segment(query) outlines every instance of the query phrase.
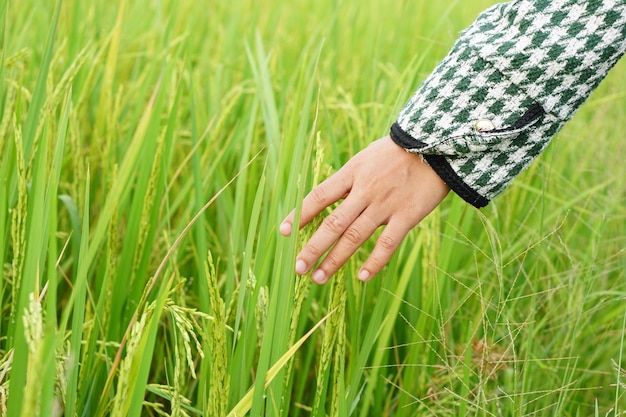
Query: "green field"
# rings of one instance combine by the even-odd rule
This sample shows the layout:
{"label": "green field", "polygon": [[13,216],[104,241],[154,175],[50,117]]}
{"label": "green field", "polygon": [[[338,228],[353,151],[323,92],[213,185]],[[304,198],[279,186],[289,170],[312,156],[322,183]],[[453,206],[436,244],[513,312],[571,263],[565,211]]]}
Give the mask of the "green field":
{"label": "green field", "polygon": [[407,238],[383,273],[365,285],[355,277],[374,244],[369,241],[329,283],[320,287],[293,273],[295,255],[313,227],[287,239],[278,234],[279,223],[310,189],[373,140],[385,135],[401,107],[476,15],[494,1],[362,0],[235,0],[202,2],[191,0],[50,1],[0,0],[0,307],[0,416],[467,416],[617,416],[626,414],[626,64],[623,60],[543,154],[501,197],[479,212],[452,194]]}

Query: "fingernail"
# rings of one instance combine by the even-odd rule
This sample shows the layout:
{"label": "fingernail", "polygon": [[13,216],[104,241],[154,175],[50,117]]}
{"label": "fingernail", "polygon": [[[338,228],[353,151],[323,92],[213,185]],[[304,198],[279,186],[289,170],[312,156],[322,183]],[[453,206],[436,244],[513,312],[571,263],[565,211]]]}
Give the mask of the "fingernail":
{"label": "fingernail", "polygon": [[358,274],[358,276],[359,280],[364,281],[368,281],[371,276],[371,275],[369,271],[365,269],[361,269]]}
{"label": "fingernail", "polygon": [[323,284],[325,281],[326,276],[325,275],[324,271],[320,269],[318,269],[313,273],[312,278],[313,281],[319,284]]}
{"label": "fingernail", "polygon": [[307,267],[306,263],[302,260],[297,260],[296,264],[295,265],[295,271],[296,273],[301,275],[306,273],[307,269]]}
{"label": "fingernail", "polygon": [[291,234],[292,228],[291,224],[287,223],[288,222],[283,222],[280,226],[279,230],[281,234],[287,236]]}

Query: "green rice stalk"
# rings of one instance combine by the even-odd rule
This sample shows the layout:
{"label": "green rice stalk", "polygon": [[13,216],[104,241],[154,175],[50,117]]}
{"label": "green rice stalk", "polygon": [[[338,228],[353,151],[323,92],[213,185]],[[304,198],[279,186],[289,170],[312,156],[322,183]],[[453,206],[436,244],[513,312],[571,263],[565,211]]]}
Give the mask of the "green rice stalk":
{"label": "green rice stalk", "polygon": [[441,220],[440,210],[435,210],[422,221],[419,233],[423,240],[423,249],[421,258],[422,264],[421,272],[422,274],[422,302],[424,305],[429,302],[423,298],[432,296],[435,286],[435,281],[437,277],[437,262],[440,251],[440,237],[439,233]]}
{"label": "green rice stalk", "polygon": [[[149,384],[147,387],[147,391],[152,393],[161,398],[171,401],[174,394],[174,388],[168,385],[156,384]],[[196,409],[191,406],[191,400],[179,394],[179,399],[181,407],[180,414],[181,416],[202,415],[201,411]],[[143,402],[147,409],[153,409],[158,415],[170,417],[176,415],[173,413],[168,413],[163,410],[163,403],[155,403]]]}
{"label": "green rice stalk", "polygon": [[25,65],[30,59],[32,54],[30,48],[21,48],[15,53],[6,60],[5,65],[6,68],[10,68],[18,64]]}
{"label": "green rice stalk", "polygon": [[[249,163],[220,189],[215,194],[189,222],[181,232],[173,243],[149,282],[146,286],[142,297],[121,342],[118,348],[117,352],[109,370],[102,394],[102,401],[104,401],[105,395],[112,385],[113,379],[119,365],[122,359],[122,350],[126,344],[127,340],[136,321],[140,310],[152,292],[164,272],[166,272],[166,266],[168,262],[181,243],[183,239],[202,215],[215,201],[258,156],[258,153]],[[99,415],[103,415],[104,412],[102,408]],[[165,300],[162,301],[164,306]]]}
{"label": "green rice stalk", "polygon": [[[310,286],[310,278],[306,275],[294,275],[293,280],[295,281],[294,298],[294,306],[292,310],[290,323],[288,345],[292,346],[296,341],[298,325],[301,318],[301,314],[304,301],[308,294]],[[317,131],[315,145],[315,156],[313,168],[312,182],[313,186],[318,185],[322,176],[322,168],[324,165],[324,149],[322,144],[320,132]],[[288,411],[287,409],[290,396],[289,392],[292,388],[291,380],[293,371],[294,362],[290,361],[286,366],[284,377],[283,389],[283,393],[281,397],[281,406],[280,415],[285,415]],[[324,217],[320,215],[315,217],[307,226],[303,232],[299,234],[300,248],[304,246],[321,224]]]}
{"label": "green rice stalk", "polygon": [[[180,347],[181,343],[178,338],[176,332],[174,332],[174,372],[173,381],[174,385],[172,390],[172,394],[170,402],[171,412],[171,416],[177,416],[181,415],[181,402],[180,398],[181,384],[183,375],[182,368],[182,363],[180,353]],[[184,339],[182,343],[184,346]],[[194,372],[192,366],[192,373]]]}
{"label": "green rice stalk", "polygon": [[5,377],[10,374],[13,360],[13,350],[11,349],[1,358],[0,363],[0,386],[4,386],[7,381],[5,381]]}
{"label": "green rice stalk", "polygon": [[23,319],[26,342],[28,346],[29,354],[27,368],[27,383],[25,388],[21,414],[24,417],[38,417],[40,409],[39,403],[41,396],[41,385],[37,383],[40,379],[44,349],[44,330],[42,310],[41,304],[34,293],[30,293],[29,298],[30,302],[22,317]]}
{"label": "green rice stalk", "polygon": [[[186,387],[185,383],[187,380],[183,371],[183,355],[186,360],[193,379],[196,379],[195,368],[192,355],[191,342],[193,340],[196,349],[201,357],[203,357],[202,347],[196,334],[199,330],[199,326],[195,321],[194,316],[198,315],[206,319],[212,320],[213,318],[202,313],[198,313],[195,309],[184,308],[175,304],[170,299],[165,305],[164,310],[169,312],[173,319],[174,329],[173,335],[174,341],[174,368],[173,387],[169,388],[168,392],[171,405],[171,416],[189,416],[184,407],[190,405],[190,401],[186,399],[183,393]],[[184,353],[185,354],[181,354],[181,346]]]}
{"label": "green rice stalk", "polygon": [[[111,33],[110,37],[102,83],[101,94],[99,99],[98,108],[105,109],[112,109],[113,107],[111,98],[113,86],[118,60],[121,32],[126,2],[125,0],[121,0],[119,3],[118,11],[115,25]],[[96,137],[106,137],[108,132],[105,126],[115,126],[106,123],[111,115],[106,112],[98,112],[95,127]]]}
{"label": "green rice stalk", "polygon": [[[266,390],[276,376],[282,371],[288,362],[292,359],[295,354],[303,345],[310,336],[336,312],[336,309],[330,312],[319,321],[303,336],[292,346],[270,367],[265,375],[263,386]],[[240,417],[249,412],[252,407],[255,390],[253,386],[228,414],[228,417]]]}
{"label": "green rice stalk", "polygon": [[[210,308],[211,300],[206,299],[210,292],[206,286],[209,278],[203,275],[205,269],[201,266],[204,264],[203,257],[208,251],[208,246],[207,231],[202,221],[195,225],[193,233],[195,250],[199,254],[197,262],[199,275],[195,289],[198,293],[200,307],[205,311]],[[213,177],[207,173],[204,167],[208,164],[202,164],[200,150],[191,154],[191,166],[193,182],[194,210],[199,211],[204,203],[204,179]],[[196,91],[193,82],[193,77],[189,76],[190,100],[191,126],[191,144],[194,149],[201,141],[198,134],[198,117]],[[207,165],[215,166],[216,162],[212,161]]]}
{"label": "green rice stalk", "polygon": [[[87,48],[84,48],[65,72],[62,78],[58,82],[52,91],[52,76],[50,73],[48,82],[49,84],[48,90],[53,92],[47,95],[40,115],[38,125],[33,144],[32,153],[27,166],[32,166],[35,156],[39,140],[45,125],[44,120],[50,116],[53,116],[61,101],[65,99],[77,74],[85,62],[87,57]],[[53,145],[50,141],[49,146]]]}
{"label": "green rice stalk", "polygon": [[330,416],[333,417],[339,416],[339,412],[345,402],[344,391],[344,384],[343,377],[344,373],[345,343],[346,309],[347,293],[344,282],[345,278],[345,270],[343,267],[334,279],[331,291],[331,297],[329,306],[329,310],[337,309],[337,313],[331,318],[331,325],[335,327],[336,336],[333,344],[334,358],[332,379],[333,387],[331,395],[331,409]]}
{"label": "green rice stalk", "polygon": [[[83,210],[84,204],[86,204],[84,196],[85,173],[87,170],[86,161],[84,157],[84,152],[82,146],[82,139],[79,116],[70,118],[68,137],[68,149],[70,166],[67,170],[72,172],[68,193],[73,196],[79,211]],[[77,236],[73,236],[74,241],[73,246],[73,256],[77,258],[78,254]]]}
{"label": "green rice stalk", "polygon": [[[103,182],[108,187],[112,187],[118,177],[111,174],[113,174],[112,166],[113,167],[118,165],[116,156],[117,146],[115,134],[105,134],[103,140],[103,150],[102,162]],[[112,110],[108,116],[108,120],[107,125],[109,130],[115,130],[119,123],[124,106],[123,101],[125,97],[125,91],[121,86],[113,101],[113,106]]]}
{"label": "green rice stalk", "polygon": [[[111,308],[112,298],[106,295],[113,293],[114,287],[114,281],[111,277],[116,277],[118,273],[119,255],[121,248],[121,239],[119,229],[119,216],[118,211],[114,208],[108,232],[106,249],[107,257],[107,268],[101,294],[103,306],[99,309],[102,323],[105,328],[108,321]],[[113,182],[117,177],[118,166],[116,163],[112,168],[111,178]]]}
{"label": "green rice stalk", "polygon": [[202,358],[204,355],[201,344],[196,333],[200,333],[200,328],[193,318],[194,316],[198,316],[208,320],[215,320],[211,316],[201,313],[194,309],[184,308],[175,304],[171,300],[166,303],[164,309],[169,312],[172,318],[175,328],[182,337],[182,343],[184,350],[187,363],[193,379],[197,379],[192,351],[192,341],[196,350]]}
{"label": "green rice stalk", "polygon": [[[155,348],[157,344],[157,336],[163,309],[174,282],[175,276],[167,271],[170,278],[163,281],[158,290],[155,301],[145,308],[151,315],[148,324],[141,338],[140,347],[136,349],[139,352],[133,365],[134,369],[132,373],[132,392],[126,399],[128,411],[127,417],[139,417],[142,413],[141,406],[144,398],[155,356]],[[134,314],[138,315],[140,311],[136,311]]]}
{"label": "green rice stalk", "polygon": [[36,154],[35,148],[36,134],[39,128],[38,123],[46,94],[46,86],[56,38],[56,34],[61,8],[61,1],[57,1],[54,13],[53,21],[49,29],[44,55],[41,60],[39,66],[39,70],[32,100],[29,106],[26,120],[24,126],[24,159],[30,161],[32,156]]}
{"label": "green rice stalk", "polygon": [[59,400],[55,398],[54,390],[56,373],[56,349],[58,345],[57,338],[57,321],[59,264],[69,240],[59,254],[57,237],[59,200],[58,191],[64,156],[69,117],[72,112],[71,101],[72,87],[68,88],[63,105],[61,115],[56,131],[56,141],[50,140],[50,152],[53,156],[48,174],[47,188],[45,202],[47,210],[44,216],[48,218],[47,231],[47,248],[48,252],[45,283],[45,287],[39,298],[46,297],[46,313],[45,338],[41,345],[42,354],[39,360],[41,364],[38,370],[38,382],[41,387],[39,395],[40,410],[41,414],[50,414],[55,407],[60,407]]}
{"label": "green rice stalk", "polygon": [[87,258],[87,264],[91,265],[98,254],[114,211],[117,205],[130,190],[129,184],[131,183],[130,178],[134,175],[136,167],[144,142],[147,140],[146,133],[149,127],[155,107],[156,102],[161,90],[161,79],[154,88],[153,93],[141,116],[123,159],[115,181],[110,189],[95,225],[93,229],[92,237]]}
{"label": "green rice stalk", "polygon": [[612,366],[616,373],[617,377],[615,393],[615,404],[614,402],[615,415],[618,415],[619,410],[620,406],[620,397],[626,393],[619,390],[626,391],[626,369],[622,368],[624,359],[623,356],[625,351],[626,329],[626,311],[624,311],[624,315],[622,325],[620,345],[618,361],[612,360]]}
{"label": "green rice stalk", "polygon": [[[15,100],[6,100],[10,94],[10,90],[13,90],[13,95],[17,95],[18,91],[25,98],[27,102],[30,102],[32,98],[32,94],[24,84],[15,80],[18,78],[23,78],[26,68],[30,62],[32,54],[30,49],[26,48],[21,48],[5,62],[5,70],[8,69],[6,75],[5,73],[3,82],[6,82],[5,91],[5,104]],[[9,110],[11,107],[5,109],[5,115],[10,116],[6,121],[7,123],[11,121],[11,116],[14,112]]]}
{"label": "green rice stalk", "polygon": [[[4,147],[4,145],[0,146],[0,151],[4,157],[0,165],[0,300],[5,300],[5,283],[10,283],[12,279],[10,276],[12,272],[12,265],[5,261],[5,256],[11,244],[9,235],[6,230],[12,228],[9,224],[10,221],[9,204],[7,192],[7,187],[10,182],[10,177],[13,171],[12,167],[14,155],[13,150],[14,146],[13,141],[7,140],[8,146]],[[5,333],[3,320],[0,320],[0,335]],[[0,305],[0,315],[4,314],[7,305]],[[0,137],[0,141],[4,142],[6,131]],[[10,317],[10,303],[8,303],[8,312]]]}
{"label": "green rice stalk", "polygon": [[236,321],[237,308],[241,291],[241,286],[243,281],[240,281],[235,287],[225,314],[225,323],[232,323]]}
{"label": "green rice stalk", "polygon": [[[87,291],[89,270],[87,259],[89,249],[90,229],[90,207],[87,203],[83,208],[79,253],[76,263],[76,273],[72,291],[61,317],[59,328],[59,333],[64,334],[69,319],[70,311],[72,319],[71,324],[69,355],[71,365],[68,370],[66,397],[64,399],[67,414],[73,415],[76,409],[80,383],[80,361],[85,353],[83,346],[83,328],[85,327]],[[85,188],[85,198],[89,201],[90,191],[90,173],[87,169]]]}
{"label": "green rice stalk", "polygon": [[13,302],[11,305],[11,317],[15,317],[20,286],[20,278],[22,274],[26,249],[25,237],[26,233],[27,202],[28,196],[26,170],[24,160],[24,156],[21,130],[14,118],[13,127],[16,153],[17,183],[18,197],[16,206],[13,210],[11,222],[11,233],[13,249],[12,272],[13,279],[11,283],[12,287],[11,298]]}
{"label": "green rice stalk", "polygon": [[[295,283],[294,296],[294,308],[292,311],[289,332],[289,346],[292,346],[296,340],[298,325],[300,318],[303,303],[309,291],[310,281],[309,277],[305,275],[301,276],[296,275],[294,278]],[[283,391],[281,398],[281,404],[280,415],[284,415],[288,412],[290,393],[292,386],[291,382],[294,364],[293,359],[286,364],[284,376]]]}
{"label": "green rice stalk", "polygon": [[[156,211],[152,212],[151,207],[154,203],[156,193],[158,193],[156,184],[163,183],[155,176],[161,168],[161,160],[153,161],[153,157],[161,158],[157,153],[157,148],[163,145],[163,137],[159,127],[163,115],[164,100],[167,93],[166,89],[160,88],[152,103],[152,114],[145,127],[143,143],[136,156],[135,163],[127,183],[123,185],[129,194],[128,205],[124,205],[127,218],[122,254],[119,268],[130,276],[130,282],[118,279],[112,296],[122,301],[113,307],[108,330],[109,339],[119,339],[123,331],[123,324],[130,320],[135,306],[139,303],[146,283],[149,279],[149,274],[151,257],[157,258],[160,254],[151,250],[146,250],[146,246],[151,246],[158,229]],[[171,66],[165,65],[156,82],[163,86],[169,85]],[[141,97],[151,89],[149,82],[144,82],[148,86],[142,88]],[[154,69],[143,73],[156,76],[158,72]],[[133,123],[138,122],[140,118],[138,111],[133,118]],[[120,170],[120,177],[123,169],[123,165]],[[125,158],[129,155],[127,151]]]}
{"label": "green rice stalk", "polygon": [[207,279],[211,311],[214,318],[209,327],[209,347],[211,354],[211,375],[207,402],[205,405],[205,416],[214,417],[225,417],[228,411],[228,407],[230,380],[230,376],[227,372],[228,364],[225,315],[225,307],[224,302],[220,295],[217,280],[216,272],[211,253],[209,253],[205,266],[205,272]]}
{"label": "green rice stalk", "polygon": [[150,412],[150,411],[155,415],[163,417],[171,417],[172,415],[164,410],[164,405],[165,404],[146,401],[144,401],[143,404],[143,409],[147,411],[145,412]]}
{"label": "green rice stalk", "polygon": [[[69,67],[65,71],[61,79],[57,81],[53,91],[45,100],[41,118],[53,115],[54,111],[67,94],[67,92],[71,87],[78,73],[85,63],[91,48],[88,44],[79,53]],[[40,120],[40,125],[44,125],[43,124]]]}
{"label": "green rice stalk", "polygon": [[[159,173],[161,166],[161,159],[163,152],[163,147],[164,143],[161,137],[159,138],[148,183],[144,196],[143,195],[144,204],[140,220],[134,260],[132,274],[135,275],[140,266],[144,253],[144,249],[148,239],[150,231],[152,211],[155,201],[155,197],[157,190],[157,185],[159,181]],[[131,282],[135,279],[132,277]]]}
{"label": "green rice stalk", "polygon": [[[258,323],[264,324],[267,316],[267,298],[264,316],[262,323],[259,318],[255,312],[256,320],[254,324],[248,322],[244,324],[248,330],[243,333],[249,337],[239,339],[241,321],[245,314],[249,315],[248,311],[256,309],[259,298],[259,292],[257,292],[257,279],[251,266],[256,254],[254,247],[258,245],[256,237],[265,193],[266,175],[262,172],[253,202],[242,264],[241,283],[245,282],[244,296],[238,296],[234,320],[227,322],[234,323],[233,353],[232,364],[242,364],[238,366],[233,366],[233,372],[237,372],[237,368],[242,369],[250,361],[244,359],[246,345],[239,344],[240,340],[252,339],[256,338],[253,342],[257,348],[255,354],[260,352],[262,337],[259,333],[253,334],[253,326],[257,325],[257,330],[262,327]],[[247,388],[247,383],[242,377],[236,385],[231,386],[232,392],[238,397],[242,396]],[[257,101],[253,102],[253,112],[256,117]],[[249,305],[244,314],[244,304]],[[263,290],[266,298],[268,291]]]}
{"label": "green rice stalk", "polygon": [[66,398],[67,390],[67,375],[66,371],[68,368],[68,363],[70,347],[69,340],[65,343],[60,345],[56,354],[56,384],[55,384],[57,392],[59,398]]}
{"label": "green rice stalk", "polygon": [[[81,372],[81,378],[85,380],[93,380],[102,370],[99,366],[109,360],[107,353],[111,344],[100,343],[106,336],[106,329],[110,320],[111,305],[116,301],[110,296],[113,292],[114,280],[118,271],[118,255],[120,251],[119,216],[118,210],[114,210],[108,232],[105,256],[103,261],[104,269],[102,273],[102,282],[99,289],[100,293],[99,299],[95,303],[95,310],[93,314],[93,324],[90,329],[83,337],[86,342],[83,357],[83,366]],[[73,252],[75,260],[79,258],[80,244],[81,230],[74,228],[72,237],[74,244]],[[98,395],[91,392],[89,396],[79,397],[79,404],[83,404]],[[114,164],[112,176],[115,178],[118,166]]]}
{"label": "green rice stalk", "polygon": [[[350,380],[349,404],[354,410],[358,403],[358,408],[362,417],[367,415],[372,406],[371,402],[376,398],[375,389],[381,386],[378,383],[381,370],[380,366],[385,362],[385,352],[391,338],[396,320],[406,292],[413,277],[412,266],[417,264],[417,259],[421,253],[422,239],[420,234],[411,248],[409,253],[404,253],[405,261],[405,267],[397,280],[390,289],[384,287],[381,296],[377,298],[372,317],[376,319],[371,319],[357,362],[351,365],[352,369]],[[361,393],[360,381],[367,358],[373,349],[374,357],[368,363],[373,367],[366,377],[367,383]]]}
{"label": "green rice stalk", "polygon": [[[616,387],[624,391],[626,391],[626,369],[622,368],[618,364],[615,360],[611,360],[611,363],[614,370],[617,378]],[[619,398],[619,391],[618,389],[618,393],[615,397]]]}
{"label": "green rice stalk", "polygon": [[269,301],[269,288],[266,286],[261,286],[259,290],[257,302],[255,306],[255,310],[256,326],[258,338],[257,337],[258,343],[257,348],[260,349],[263,338],[265,334],[265,325],[267,320]]}
{"label": "green rice stalk", "polygon": [[[345,308],[347,297],[344,283],[345,273],[344,267],[338,271],[332,281],[328,309],[335,312],[324,329],[324,336],[319,359],[315,397],[311,416],[325,416],[325,403],[327,398],[328,386],[330,375],[330,369],[334,358],[336,359],[338,354],[344,351],[344,341],[338,338],[345,336]],[[331,404],[338,409],[339,405],[339,392],[340,386],[338,373],[342,373],[343,370],[339,368],[336,362],[335,367],[333,390],[331,394]]]}
{"label": "green rice stalk", "polygon": [[[341,321],[337,330],[337,335],[334,353],[333,373],[332,376],[333,389],[331,399],[331,409],[330,416],[335,417],[347,415],[345,396],[345,382],[344,377],[345,373],[346,343],[346,321],[345,306],[342,314]],[[344,290],[343,295],[344,298],[343,303],[344,307],[347,298],[347,294]]]}
{"label": "green rice stalk", "polygon": [[[17,81],[10,78],[7,83],[16,90],[17,96],[16,101],[20,103],[23,101],[29,104],[32,100],[32,92],[23,85],[19,83],[24,80]],[[24,68],[20,68],[20,71],[24,71]],[[24,77],[21,74],[20,77]],[[19,71],[15,71],[18,72],[19,74]]]}
{"label": "green rice stalk", "polygon": [[7,3],[5,0],[0,6],[0,99],[4,96],[5,90],[5,85],[4,81],[5,77],[5,65],[7,46],[7,33],[6,28],[8,19],[7,18]]}
{"label": "green rice stalk", "polygon": [[0,385],[0,416],[3,417],[7,416],[7,389],[2,385]]}
{"label": "green rice stalk", "polygon": [[118,380],[116,391],[119,394],[114,396],[113,405],[110,416],[115,417],[123,417],[127,416],[130,406],[128,394],[132,389],[132,380],[134,379],[137,365],[143,353],[140,348],[142,340],[144,336],[146,324],[149,321],[154,309],[154,304],[150,304],[146,310],[134,324],[130,333],[126,347],[126,354],[120,365]]}
{"label": "green rice stalk", "polygon": [[15,109],[17,92],[18,88],[14,86],[9,86],[13,88],[8,88],[4,104],[2,115],[0,122],[0,151],[4,153],[5,147],[5,141],[7,140],[9,127],[12,126],[12,121],[13,123]]}

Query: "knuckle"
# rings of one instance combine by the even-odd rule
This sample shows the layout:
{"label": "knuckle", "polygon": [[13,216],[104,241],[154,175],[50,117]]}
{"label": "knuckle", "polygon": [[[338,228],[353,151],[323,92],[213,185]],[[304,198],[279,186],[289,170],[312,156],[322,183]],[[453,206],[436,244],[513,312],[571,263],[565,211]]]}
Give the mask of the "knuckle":
{"label": "knuckle", "polygon": [[325,268],[330,271],[334,271],[338,270],[341,266],[342,264],[341,260],[334,255],[332,254],[328,254],[330,255],[327,255],[324,261],[324,264],[329,268]]}
{"label": "knuckle", "polygon": [[323,250],[315,244],[309,242],[306,246],[303,251],[303,254],[307,254],[313,257],[318,258],[323,254]]}
{"label": "knuckle", "polygon": [[320,205],[324,204],[326,200],[326,194],[327,194],[324,188],[320,185],[312,190],[311,193],[311,197],[314,203]]}
{"label": "knuckle", "polygon": [[329,214],[324,221],[325,226],[332,232],[337,233],[342,233],[346,226],[346,221],[340,216],[334,213]]}
{"label": "knuckle", "polygon": [[381,248],[387,251],[394,251],[397,245],[396,239],[388,235],[382,235],[379,239],[378,243]]}
{"label": "knuckle", "polygon": [[358,228],[354,227],[349,227],[344,234],[344,236],[348,242],[349,242],[356,245],[360,244],[362,241],[362,234],[360,230]]}

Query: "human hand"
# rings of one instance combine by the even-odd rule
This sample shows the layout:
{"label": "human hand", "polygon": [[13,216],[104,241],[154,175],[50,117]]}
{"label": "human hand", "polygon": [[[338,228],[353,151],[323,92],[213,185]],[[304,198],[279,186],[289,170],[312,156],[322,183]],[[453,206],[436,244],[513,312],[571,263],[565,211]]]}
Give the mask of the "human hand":
{"label": "human hand", "polygon": [[[386,225],[370,255],[358,273],[360,281],[367,281],[377,274],[389,260],[407,233],[438,205],[449,192],[449,188],[433,170],[417,155],[407,152],[396,144],[388,136],[374,142],[350,159],[342,168],[311,191],[303,200],[299,230],[327,207],[341,199],[344,199],[335,210],[327,216],[296,258],[296,273],[305,274],[331,249],[312,274],[312,280],[318,284],[324,284],[375,231],[380,225]],[[296,211],[292,211],[280,224],[280,234],[290,236]]]}

